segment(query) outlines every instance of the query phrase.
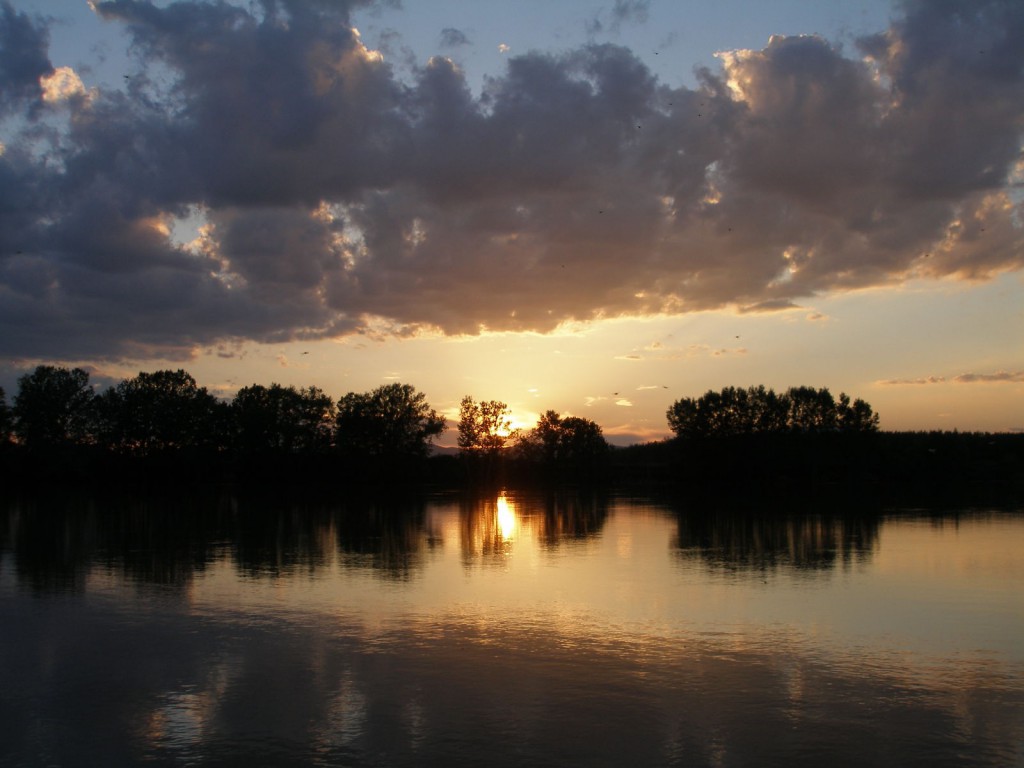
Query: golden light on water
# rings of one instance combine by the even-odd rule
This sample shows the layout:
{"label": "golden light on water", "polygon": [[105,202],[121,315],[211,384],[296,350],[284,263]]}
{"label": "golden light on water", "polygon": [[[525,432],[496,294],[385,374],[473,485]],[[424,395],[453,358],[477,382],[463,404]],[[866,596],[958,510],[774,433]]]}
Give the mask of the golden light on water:
{"label": "golden light on water", "polygon": [[499,495],[480,500],[461,507],[458,534],[461,541],[462,553],[468,562],[481,556],[486,564],[507,564],[513,549],[524,546],[528,552],[532,547],[532,527],[520,504],[514,495],[508,496],[503,491]]}
{"label": "golden light on water", "polygon": [[517,521],[515,509],[515,505],[508,500],[506,496],[503,494],[498,497],[496,505],[498,530],[501,539],[507,541],[514,538],[517,526]]}

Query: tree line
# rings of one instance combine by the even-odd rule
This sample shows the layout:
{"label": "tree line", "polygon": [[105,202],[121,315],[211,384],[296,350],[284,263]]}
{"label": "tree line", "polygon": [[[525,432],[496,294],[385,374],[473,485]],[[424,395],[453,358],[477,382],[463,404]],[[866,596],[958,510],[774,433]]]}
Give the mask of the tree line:
{"label": "tree line", "polygon": [[809,387],[794,387],[778,393],[764,387],[728,388],[674,401],[665,412],[674,439],[611,449],[599,424],[584,418],[546,410],[531,429],[515,429],[510,408],[502,401],[462,398],[456,425],[458,454],[433,451],[433,443],[449,425],[413,385],[394,383],[335,399],[319,388],[253,384],[239,390],[231,400],[218,399],[183,369],[144,372],[97,392],[85,370],[43,365],[20,377],[11,404],[0,388],[0,484],[92,479],[100,482],[142,479],[196,481],[299,482],[312,484],[397,485],[428,483],[453,487],[467,483],[651,483],[696,489],[748,488],[755,493],[772,486],[784,492],[814,485],[845,488],[946,486],[1024,490],[1024,434],[878,433],[878,417],[867,402]]}
{"label": "tree line", "polygon": [[[351,392],[336,400],[319,388],[253,384],[239,390],[230,401],[218,399],[183,369],[143,372],[97,393],[84,369],[42,365],[21,377],[11,406],[0,388],[0,443],[46,461],[72,449],[103,455],[153,461],[171,456],[234,459],[257,474],[298,466],[300,460],[322,469],[330,459],[354,476],[386,475],[393,478],[416,472],[431,453],[433,441],[447,429],[446,421],[411,384],[391,383],[363,393]],[[521,464],[544,465],[566,471],[594,466],[610,448],[596,422],[547,411],[533,430],[512,429],[511,410],[502,401],[477,401],[468,395],[461,403],[458,427],[458,446],[463,465],[476,478],[496,479],[507,457]]]}
{"label": "tree line", "polygon": [[183,369],[142,372],[99,393],[93,391],[87,371],[42,365],[20,378],[11,407],[0,389],[0,409],[4,435],[29,450],[71,445],[89,445],[138,456],[184,450],[207,449],[245,453],[321,453],[334,450],[375,456],[426,455],[432,438],[444,430],[446,421],[427,404],[425,395],[408,384],[388,384],[367,393],[350,393],[336,401],[320,388],[254,384],[240,389],[230,402],[218,399]]}
{"label": "tree line", "polygon": [[808,386],[793,387],[780,394],[761,385],[747,388],[726,387],[717,392],[709,391],[699,398],[682,398],[671,405],[666,414],[670,428],[680,438],[724,437],[757,434],[836,432],[873,432],[878,430],[879,418],[868,403],[861,399],[852,400],[843,392],[836,400],[827,388],[816,389]]}
{"label": "tree line", "polygon": [[[240,389],[230,401],[218,399],[183,369],[143,372],[97,393],[84,369],[42,365],[21,377],[11,407],[0,389],[0,442],[41,461],[55,461],[55,451],[91,451],[93,456],[154,462],[176,456],[242,469],[259,479],[303,470],[310,476],[347,471],[353,478],[387,480],[421,475],[434,441],[447,429],[446,421],[411,384],[391,383],[363,393],[351,392],[336,400],[319,388],[253,384]],[[598,423],[548,409],[531,429],[514,429],[510,408],[500,400],[477,400],[468,395],[461,401],[457,426],[459,468],[433,466],[433,472],[485,482],[528,478],[589,480],[603,475],[611,450]],[[765,387],[729,388],[675,401],[667,410],[668,425],[679,440],[762,434],[877,431],[879,418],[865,401],[842,394],[835,399],[826,388],[796,387],[779,394]]]}

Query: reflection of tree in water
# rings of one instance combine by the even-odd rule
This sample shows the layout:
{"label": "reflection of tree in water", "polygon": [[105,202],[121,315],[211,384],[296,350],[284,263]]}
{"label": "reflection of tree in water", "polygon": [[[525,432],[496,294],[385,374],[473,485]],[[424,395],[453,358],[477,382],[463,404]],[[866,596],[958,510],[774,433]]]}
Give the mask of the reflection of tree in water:
{"label": "reflection of tree in water", "polygon": [[283,495],[253,497],[236,495],[231,498],[234,522],[231,542],[237,570],[250,577],[277,577],[301,572],[312,573],[330,563],[334,548],[336,512],[330,506]]}
{"label": "reflection of tree in water", "polygon": [[418,556],[426,540],[422,502],[346,503],[281,495],[250,497],[212,491],[159,495],[34,494],[31,499],[10,501],[0,507],[0,556],[13,559],[15,573],[31,590],[41,592],[84,592],[89,571],[98,568],[119,575],[140,586],[157,585],[182,591],[213,562],[232,556],[239,571],[251,577],[273,577],[300,572],[312,573],[335,562],[341,553],[347,566],[366,567],[388,578],[407,578],[420,561]]}
{"label": "reflection of tree in water", "polygon": [[215,557],[212,543],[224,537],[216,532],[223,521],[207,497],[163,497],[97,496],[69,493],[40,493],[27,500],[18,499],[2,507],[0,529],[4,531],[0,547],[13,553],[19,578],[34,590],[63,592],[84,590],[87,573],[94,566],[123,572],[132,582],[182,588]]}
{"label": "reflection of tree in water", "polygon": [[771,570],[781,567],[814,570],[826,570],[841,564],[844,568],[859,560],[870,558],[877,545],[880,517],[876,515],[841,515],[804,513],[755,515],[741,512],[714,511],[679,514],[676,540],[673,544],[679,555],[686,557],[695,554],[711,568]]}
{"label": "reflection of tree in water", "polygon": [[104,509],[101,516],[104,541],[102,550],[97,553],[96,561],[112,569],[121,569],[136,583],[186,588],[195,575],[217,559],[217,545],[226,538],[229,519],[218,494],[198,493],[194,495],[152,496],[112,500]]}
{"label": "reflection of tree in water", "polygon": [[589,538],[598,534],[607,519],[608,509],[606,500],[599,495],[564,492],[541,496],[525,495],[471,496],[460,500],[459,509],[461,550],[464,564],[470,565],[477,559],[499,557],[510,552],[516,539],[527,537],[535,538],[543,547],[553,548],[568,540]]}
{"label": "reflection of tree in water", "polygon": [[592,494],[567,493],[549,496],[545,499],[541,529],[538,533],[538,538],[545,546],[554,547],[567,540],[580,540],[599,535],[608,517],[608,504],[604,497]]}
{"label": "reflection of tree in water", "polygon": [[[385,578],[406,579],[423,564],[423,549],[443,543],[443,532],[426,530],[426,501],[410,499],[339,500],[313,494],[197,492],[171,494],[37,495],[29,501],[8,503],[0,512],[0,546],[13,557],[17,574],[36,591],[83,591],[89,569],[102,569],[141,585],[157,585],[182,591],[212,563],[231,558],[239,572],[248,577],[269,578],[316,571],[340,563],[345,567],[366,568]],[[601,497],[579,493],[561,493],[542,496],[475,497],[460,501],[459,536],[466,563],[478,558],[499,557],[510,551],[516,538],[527,538],[549,548],[599,534],[608,515],[607,501]]]}
{"label": "reflection of tree in water", "polygon": [[517,532],[515,526],[521,525],[515,502],[502,495],[496,498],[492,496],[482,497],[467,497],[459,500],[459,522],[460,544],[463,564],[468,566],[480,558],[488,559],[503,555],[511,551],[513,539]]}
{"label": "reflection of tree in water", "polygon": [[398,579],[408,579],[414,570],[422,565],[422,550],[427,538],[425,532],[425,509],[422,502],[407,501],[401,502],[383,503],[369,502],[351,506],[339,518],[337,537],[339,550],[347,555],[346,562],[350,565],[358,565],[370,568],[380,575]]}
{"label": "reflection of tree in water", "polygon": [[280,498],[276,499],[254,498],[236,501],[235,555],[238,568],[250,576],[277,576],[303,571],[311,573],[333,563],[336,553],[342,553],[346,566],[367,567],[389,578],[407,578],[419,562],[418,557],[424,538],[424,512],[422,503],[410,501],[372,501],[340,503],[336,500]]}
{"label": "reflection of tree in water", "polygon": [[85,568],[95,550],[95,509],[91,504],[71,498],[41,496],[28,500],[15,500],[3,505],[0,527],[0,551],[13,557],[15,570],[19,580],[35,592],[82,592],[85,585]]}

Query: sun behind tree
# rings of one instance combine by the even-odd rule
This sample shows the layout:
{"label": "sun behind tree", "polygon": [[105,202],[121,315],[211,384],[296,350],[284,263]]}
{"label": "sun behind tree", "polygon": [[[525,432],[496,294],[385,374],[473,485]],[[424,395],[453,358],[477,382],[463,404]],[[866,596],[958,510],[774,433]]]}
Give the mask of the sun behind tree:
{"label": "sun behind tree", "polygon": [[480,453],[494,456],[518,437],[519,430],[513,428],[511,411],[505,403],[495,400],[475,402],[471,396],[467,395],[462,399],[460,406],[460,418],[458,426],[458,447],[466,454]]}

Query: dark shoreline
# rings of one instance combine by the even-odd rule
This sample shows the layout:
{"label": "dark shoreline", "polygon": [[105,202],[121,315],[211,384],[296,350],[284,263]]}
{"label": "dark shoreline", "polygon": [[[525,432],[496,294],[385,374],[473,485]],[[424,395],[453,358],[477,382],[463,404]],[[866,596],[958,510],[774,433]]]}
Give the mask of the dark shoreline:
{"label": "dark shoreline", "polygon": [[444,490],[580,488],[714,499],[781,499],[823,495],[850,498],[909,498],[939,502],[973,498],[996,498],[1014,502],[1024,500],[1024,434],[956,433],[878,433],[856,434],[807,434],[751,435],[695,440],[672,440],[613,449],[600,464],[551,467],[511,458],[483,466],[449,454],[387,462],[346,460],[334,453],[241,455],[211,451],[171,452],[146,456],[125,456],[90,446],[67,445],[39,452],[8,444],[0,453],[0,482],[6,489],[24,492],[54,487],[163,489],[186,487],[234,485],[250,488],[303,488],[312,492],[401,494]]}

